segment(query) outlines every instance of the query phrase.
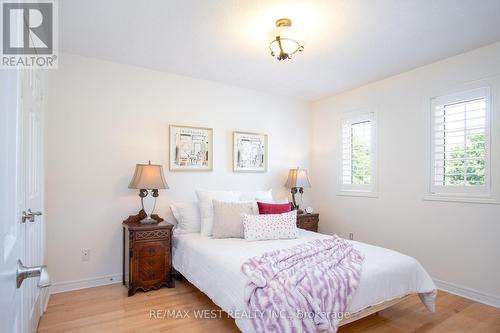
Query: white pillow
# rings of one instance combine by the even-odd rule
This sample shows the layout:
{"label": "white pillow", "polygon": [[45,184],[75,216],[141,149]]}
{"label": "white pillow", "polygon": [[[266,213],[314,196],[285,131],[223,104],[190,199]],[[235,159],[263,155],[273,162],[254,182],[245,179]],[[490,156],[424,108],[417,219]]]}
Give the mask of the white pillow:
{"label": "white pillow", "polygon": [[200,231],[201,235],[208,236],[212,236],[213,218],[213,200],[223,201],[230,202],[238,202],[241,194],[242,193],[234,191],[213,191],[197,189],[196,192],[198,198],[199,204],[199,208],[201,220],[201,227]]}
{"label": "white pillow", "polygon": [[255,201],[235,202],[226,202],[215,200],[213,200],[214,219],[213,223],[212,234],[212,238],[243,238],[244,234],[243,231],[242,214],[258,214],[259,212],[257,204]]}
{"label": "white pillow", "polygon": [[253,201],[253,200],[262,202],[271,203],[273,202],[272,188],[268,190],[262,191],[242,192],[240,199],[242,201]]}
{"label": "white pillow", "polygon": [[174,228],[174,233],[180,234],[189,233],[199,233],[200,231],[201,222],[199,210],[198,205],[195,201],[191,203],[175,203],[170,206],[172,212],[176,220],[177,220],[177,224]]}
{"label": "white pillow", "polygon": [[297,210],[292,211],[287,213],[279,214],[254,215],[244,214],[242,216],[244,231],[244,238],[249,241],[262,240],[285,239],[292,239],[298,237],[297,226]]}
{"label": "white pillow", "polygon": [[287,199],[289,198],[281,198],[283,199],[278,199],[271,202],[271,203],[278,204],[285,204],[291,202]]}

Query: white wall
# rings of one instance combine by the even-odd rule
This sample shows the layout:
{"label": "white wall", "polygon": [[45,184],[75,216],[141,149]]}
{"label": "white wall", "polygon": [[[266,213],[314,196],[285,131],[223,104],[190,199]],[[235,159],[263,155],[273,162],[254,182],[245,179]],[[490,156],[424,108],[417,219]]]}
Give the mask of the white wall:
{"label": "white wall", "polygon": [[[289,167],[308,167],[309,136],[308,127],[309,117],[304,103],[240,88],[67,54],[61,54],[58,70],[51,71],[46,144],[46,201],[48,264],[52,279],[56,286],[64,282],[121,274],[122,246],[121,221],[139,210],[140,202],[136,191],[126,189],[136,164],[150,161],[163,164],[170,189],[160,193],[158,211],[161,216],[169,216],[169,203],[173,201],[195,201],[194,188],[254,190],[273,188],[278,197],[287,196],[287,190],[283,187]],[[214,128],[214,172],[168,172],[168,124],[195,125]],[[265,173],[232,173],[232,130],[260,132],[269,134],[269,171]],[[84,247],[91,250],[89,262],[81,262],[81,251]]]}
{"label": "white wall", "polygon": [[[469,82],[500,73],[500,42],[487,47],[454,57],[318,101],[312,105],[312,123],[311,180],[314,185],[313,200],[315,206],[321,215],[320,229],[324,232],[346,236],[353,231],[356,239],[394,249],[416,257],[434,278],[457,285],[477,296],[482,296],[490,302],[500,304],[500,205],[423,201],[427,183],[426,172],[426,114],[429,110],[424,106],[435,93],[457,89]],[[378,106],[379,170],[379,198],[371,198],[336,196],[335,192],[337,161],[336,149],[339,114],[360,108]],[[500,142],[498,140],[491,145],[497,160]],[[494,116],[498,123],[500,111],[496,108]],[[493,134],[499,139],[498,124]],[[500,170],[496,169],[495,173],[499,176]]]}
{"label": "white wall", "polygon": [[[198,187],[218,189],[263,189],[272,187],[279,196],[288,195],[283,186],[288,168],[297,165],[307,167],[311,152],[310,173],[314,208],[321,214],[320,231],[346,236],[352,231],[358,240],[391,248],[416,257],[435,278],[458,286],[460,291],[470,291],[470,295],[492,302],[500,302],[500,205],[423,201],[426,188],[426,100],[440,92],[458,89],[466,83],[500,73],[500,42],[492,45],[312,103],[310,116],[304,103],[244,89],[67,54],[61,54],[59,70],[51,71],[46,144],[46,207],[49,269],[55,284],[121,274],[121,221],[138,210],[140,204],[135,192],[127,189],[135,164],[149,160],[164,165],[170,190],[160,192],[159,215],[168,216],[168,204],[173,201],[195,200],[194,189]],[[369,198],[336,196],[336,150],[338,121],[340,112],[378,106],[379,140],[379,198]],[[168,124],[198,125],[214,128],[215,156],[213,172],[185,173],[168,171]],[[269,133],[270,155],[269,172],[264,174],[238,174],[231,171],[231,133],[234,129]],[[82,248],[91,249],[91,261],[82,263],[80,257]],[[499,156],[498,142],[494,142],[493,151]],[[498,121],[500,111],[494,110]]]}

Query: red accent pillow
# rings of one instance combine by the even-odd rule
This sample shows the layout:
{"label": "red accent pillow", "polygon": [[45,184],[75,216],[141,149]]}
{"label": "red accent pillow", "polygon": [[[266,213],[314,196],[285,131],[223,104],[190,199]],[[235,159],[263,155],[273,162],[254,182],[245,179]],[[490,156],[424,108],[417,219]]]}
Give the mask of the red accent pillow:
{"label": "red accent pillow", "polygon": [[259,214],[280,214],[289,212],[292,210],[291,203],[279,204],[266,203],[262,202],[257,202],[257,203],[259,210]]}

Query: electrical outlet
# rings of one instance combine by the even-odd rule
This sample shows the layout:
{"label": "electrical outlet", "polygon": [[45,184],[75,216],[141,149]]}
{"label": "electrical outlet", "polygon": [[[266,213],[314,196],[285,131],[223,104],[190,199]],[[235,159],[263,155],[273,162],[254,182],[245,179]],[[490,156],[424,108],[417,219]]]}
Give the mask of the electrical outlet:
{"label": "electrical outlet", "polygon": [[353,233],[349,233],[349,239],[352,240],[354,239],[354,234]]}
{"label": "electrical outlet", "polygon": [[90,250],[88,249],[82,249],[81,256],[81,260],[84,261],[89,261],[90,259]]}

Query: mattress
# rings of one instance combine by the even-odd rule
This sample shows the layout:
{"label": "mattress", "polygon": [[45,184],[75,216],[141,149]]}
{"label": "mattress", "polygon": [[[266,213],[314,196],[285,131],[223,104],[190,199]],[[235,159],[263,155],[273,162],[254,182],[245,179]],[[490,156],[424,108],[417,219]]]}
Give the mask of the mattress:
{"label": "mattress", "polygon": [[[234,238],[224,239],[215,239],[197,234],[187,234],[175,235],[173,241],[173,264],[174,268],[206,295],[223,310],[236,319],[237,326],[245,333],[253,332],[250,320],[243,315],[247,309],[244,303],[244,289],[248,279],[241,271],[241,265],[249,258],[260,255],[268,251],[290,247],[315,239],[326,238],[330,236],[299,229],[299,238],[288,240],[249,241]],[[365,255],[359,286],[354,295],[348,307],[348,312],[354,313],[374,305],[409,294],[416,293],[425,294],[433,292],[436,288],[431,278],[415,258],[391,250],[355,241],[350,241],[356,249]]]}

